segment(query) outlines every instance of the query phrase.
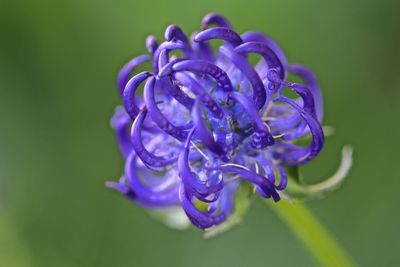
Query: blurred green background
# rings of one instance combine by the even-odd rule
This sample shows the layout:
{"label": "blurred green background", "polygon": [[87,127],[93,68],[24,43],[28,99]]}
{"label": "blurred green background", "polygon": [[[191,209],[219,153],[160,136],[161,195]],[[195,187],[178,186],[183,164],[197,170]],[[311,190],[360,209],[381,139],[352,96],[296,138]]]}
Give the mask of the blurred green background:
{"label": "blurred green background", "polygon": [[61,0],[0,0],[0,266],[36,266],[40,267],[89,266],[313,266],[312,259],[279,219],[260,201],[255,201],[244,223],[230,232],[211,240],[202,240],[200,231],[192,229],[184,232],[170,230],[154,220],[142,209],[104,187],[104,180],[117,179],[124,169],[109,122],[115,106],[120,103],[115,84],[116,72],[129,58],[145,52],[144,39],[150,33],[162,38],[166,25],[173,23],[180,25],[187,33],[198,29],[202,16],[211,11],[223,13],[230,19],[237,31],[256,30],[267,33],[276,39],[286,51],[290,61],[306,64],[316,72],[322,85],[326,107],[325,124],[334,126],[337,134],[329,138],[320,157],[304,169],[309,182],[325,178],[334,171],[339,162],[341,146],[351,143],[355,149],[355,164],[349,179],[338,192],[323,200],[310,202],[310,206],[361,266],[400,266],[399,170],[400,54],[400,6],[398,1],[383,0],[331,1],[291,0],[203,1]]}

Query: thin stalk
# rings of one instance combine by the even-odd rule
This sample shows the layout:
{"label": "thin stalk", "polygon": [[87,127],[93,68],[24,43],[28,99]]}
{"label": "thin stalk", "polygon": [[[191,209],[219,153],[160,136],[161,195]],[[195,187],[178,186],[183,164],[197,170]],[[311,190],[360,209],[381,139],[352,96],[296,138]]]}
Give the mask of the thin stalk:
{"label": "thin stalk", "polygon": [[356,265],[345,251],[329,232],[319,221],[309,208],[299,201],[292,203],[284,199],[277,203],[273,203],[269,200],[265,201],[272,209],[287,225],[298,239],[308,250],[318,264],[318,266],[333,267],[354,267]]}

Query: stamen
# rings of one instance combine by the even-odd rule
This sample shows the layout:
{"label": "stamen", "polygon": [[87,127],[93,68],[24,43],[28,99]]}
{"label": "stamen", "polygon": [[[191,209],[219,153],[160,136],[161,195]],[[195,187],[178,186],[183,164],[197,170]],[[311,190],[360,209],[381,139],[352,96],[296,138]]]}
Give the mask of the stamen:
{"label": "stamen", "polygon": [[259,174],[259,170],[260,172],[259,167],[259,166],[257,162],[254,163],[255,167],[255,170],[257,174]]}
{"label": "stamen", "polygon": [[252,171],[250,169],[242,165],[233,163],[225,163],[227,164],[223,164],[219,166],[226,167],[227,167],[227,166],[240,168],[248,171]]}
{"label": "stamen", "polygon": [[210,158],[196,145],[192,140],[191,142],[192,146],[208,161],[210,161]]}

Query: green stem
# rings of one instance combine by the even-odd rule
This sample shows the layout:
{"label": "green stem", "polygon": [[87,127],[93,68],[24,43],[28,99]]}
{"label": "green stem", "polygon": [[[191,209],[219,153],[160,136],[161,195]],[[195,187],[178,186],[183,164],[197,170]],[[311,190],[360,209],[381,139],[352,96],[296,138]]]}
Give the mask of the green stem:
{"label": "green stem", "polygon": [[319,266],[334,267],[349,267],[356,266],[344,250],[335,239],[306,206],[299,201],[295,203],[290,203],[286,200],[282,200],[278,203],[272,203],[270,200],[266,202],[279,217],[285,222],[295,235],[309,251],[319,265]]}

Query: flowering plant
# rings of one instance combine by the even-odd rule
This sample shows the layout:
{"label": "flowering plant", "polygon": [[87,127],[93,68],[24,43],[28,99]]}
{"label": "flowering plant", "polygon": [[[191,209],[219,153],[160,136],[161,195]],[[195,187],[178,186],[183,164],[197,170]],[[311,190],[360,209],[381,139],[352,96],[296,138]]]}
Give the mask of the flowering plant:
{"label": "flowering plant", "polygon": [[[201,30],[189,39],[177,25],[169,25],[165,32],[165,40],[159,44],[152,35],[145,40],[148,54],[134,58],[123,67],[118,76],[118,86],[124,107],[118,107],[112,120],[112,126],[116,132],[121,151],[126,161],[124,174],[118,182],[107,182],[108,186],[115,189],[137,204],[165,215],[169,224],[179,228],[183,211],[192,224],[199,228],[208,230],[209,236],[239,221],[255,191],[262,197],[276,202],[283,198],[287,199],[320,196],[338,186],[346,175],[351,163],[351,149],[345,148],[341,167],[334,176],[317,185],[304,185],[299,175],[298,166],[308,163],[318,155],[324,145],[324,133],[321,124],[323,116],[323,101],[319,85],[314,74],[302,65],[289,63],[281,48],[269,37],[259,32],[247,32],[240,35],[234,31],[231,25],[223,16],[213,13],[205,16],[201,24]],[[137,67],[147,61],[151,62],[152,70],[134,74]],[[298,77],[303,83],[288,82],[288,74]],[[256,64],[252,64],[250,54],[258,55],[260,59]],[[216,47],[211,44],[210,40],[220,40]],[[143,97],[138,89],[144,83]]]}

